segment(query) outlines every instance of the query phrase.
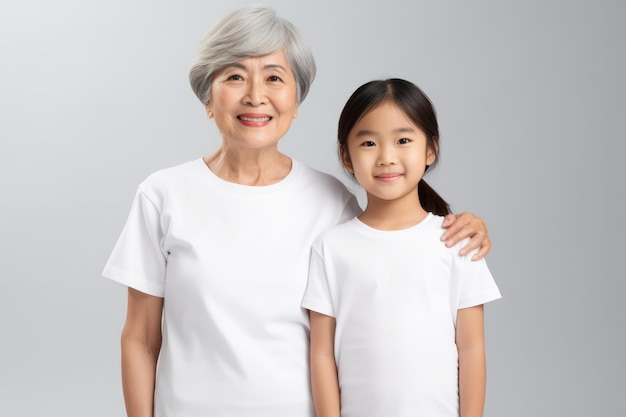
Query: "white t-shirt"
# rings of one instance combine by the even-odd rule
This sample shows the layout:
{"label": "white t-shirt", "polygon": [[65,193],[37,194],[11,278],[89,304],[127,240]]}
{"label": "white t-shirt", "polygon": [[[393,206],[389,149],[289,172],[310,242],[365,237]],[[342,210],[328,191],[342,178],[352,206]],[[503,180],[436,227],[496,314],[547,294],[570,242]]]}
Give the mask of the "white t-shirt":
{"label": "white t-shirt", "polygon": [[461,244],[448,249],[440,240],[443,218],[429,214],[424,220],[411,228],[395,231],[381,231],[369,227],[356,218],[324,233],[313,245],[308,286],[302,303],[303,307],[336,318],[335,353],[341,391],[341,417],[375,417],[458,416],[458,359],[455,341],[456,310],[481,304],[501,297],[484,260],[472,262],[470,258],[457,255]]}
{"label": "white t-shirt", "polygon": [[291,172],[280,182],[267,186],[245,186],[223,181],[208,169],[201,158],[153,174],[139,186],[128,220],[103,273],[106,277],[154,296],[164,297],[163,338],[158,365],[155,392],[155,417],[245,416],[264,417],[313,417],[308,370],[308,316],[299,304],[306,285],[311,245],[315,238],[330,227],[351,218],[360,211],[355,199],[338,180],[329,175],[318,172],[294,160]]}

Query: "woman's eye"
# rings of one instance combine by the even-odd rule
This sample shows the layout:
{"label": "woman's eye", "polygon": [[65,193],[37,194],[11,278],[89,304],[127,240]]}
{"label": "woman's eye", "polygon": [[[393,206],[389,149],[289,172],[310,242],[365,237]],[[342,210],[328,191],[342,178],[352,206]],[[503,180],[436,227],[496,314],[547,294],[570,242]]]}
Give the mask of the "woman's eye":
{"label": "woman's eye", "polygon": [[281,81],[281,78],[277,76],[270,76],[268,79],[268,81],[276,82]]}
{"label": "woman's eye", "polygon": [[239,81],[243,79],[240,75],[234,74],[236,75],[232,75],[228,77],[228,81],[229,80]]}
{"label": "woman's eye", "polygon": [[362,143],[361,146],[367,147],[371,147],[375,146],[375,143],[372,141],[366,141]]}
{"label": "woman's eye", "polygon": [[411,142],[411,140],[407,138],[402,138],[398,140],[398,144],[407,144]]}

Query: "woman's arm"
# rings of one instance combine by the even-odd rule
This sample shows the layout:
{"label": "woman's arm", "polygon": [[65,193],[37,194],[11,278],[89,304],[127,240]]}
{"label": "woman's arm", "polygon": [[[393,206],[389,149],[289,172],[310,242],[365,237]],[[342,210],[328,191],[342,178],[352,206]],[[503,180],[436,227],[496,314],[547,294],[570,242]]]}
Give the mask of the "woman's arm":
{"label": "woman's arm", "polygon": [[476,261],[485,257],[490,251],[492,244],[488,234],[487,224],[481,219],[473,214],[465,212],[458,215],[451,214],[445,217],[443,225],[446,229],[441,238],[442,241],[446,242],[446,246],[450,247],[464,239],[470,237],[470,241],[461,249],[460,254],[465,255],[480,247],[478,252],[472,256],[472,260]]}
{"label": "woman's arm", "polygon": [[154,388],[157,362],[161,345],[161,324],[163,305],[163,298],[151,296],[129,287],[128,294],[128,303],[126,320],[121,337],[122,359],[122,382],[126,409],[128,417],[153,417]]}
{"label": "woman's arm", "polygon": [[340,417],[340,394],[334,351],[335,319],[331,317],[310,310],[310,359],[312,390],[313,398],[317,417]]}
{"label": "woman's arm", "polygon": [[459,375],[460,417],[483,417],[486,386],[486,367],[484,337],[483,305],[457,310],[456,342],[458,351]]}

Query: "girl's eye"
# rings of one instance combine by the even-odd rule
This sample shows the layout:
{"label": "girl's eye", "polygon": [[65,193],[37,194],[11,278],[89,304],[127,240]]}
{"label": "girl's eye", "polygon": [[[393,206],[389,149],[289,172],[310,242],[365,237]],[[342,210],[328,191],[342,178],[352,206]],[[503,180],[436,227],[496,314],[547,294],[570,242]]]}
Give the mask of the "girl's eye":
{"label": "girl's eye", "polygon": [[411,142],[411,140],[407,138],[402,138],[398,140],[398,144],[402,145],[403,144],[407,144]]}
{"label": "girl's eye", "polygon": [[367,147],[371,147],[375,146],[375,143],[372,141],[366,141],[362,143],[361,146]]}

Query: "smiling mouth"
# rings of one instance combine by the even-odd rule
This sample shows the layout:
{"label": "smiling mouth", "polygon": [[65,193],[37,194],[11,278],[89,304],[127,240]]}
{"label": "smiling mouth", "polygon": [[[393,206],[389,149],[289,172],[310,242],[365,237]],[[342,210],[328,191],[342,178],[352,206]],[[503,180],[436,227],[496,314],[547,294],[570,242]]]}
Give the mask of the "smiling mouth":
{"label": "smiling mouth", "polygon": [[379,181],[386,182],[392,182],[398,179],[403,175],[399,173],[395,173],[393,174],[383,174],[375,176]]}
{"label": "smiling mouth", "polygon": [[272,117],[268,116],[264,117],[253,117],[237,116],[238,119],[243,121],[254,122],[266,122],[272,120]]}

